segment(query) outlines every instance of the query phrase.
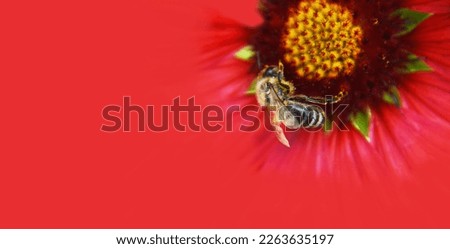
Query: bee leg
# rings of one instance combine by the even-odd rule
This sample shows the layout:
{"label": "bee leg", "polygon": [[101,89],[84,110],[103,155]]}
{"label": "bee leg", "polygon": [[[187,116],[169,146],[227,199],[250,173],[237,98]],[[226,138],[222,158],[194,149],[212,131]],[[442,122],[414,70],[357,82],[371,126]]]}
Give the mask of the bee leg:
{"label": "bee leg", "polygon": [[337,95],[333,96],[331,100],[323,97],[317,96],[312,96],[314,97],[303,95],[304,94],[295,95],[289,98],[291,100],[295,100],[301,102],[308,102],[310,103],[323,105],[330,104],[334,104],[339,102],[348,94],[346,91],[342,91]]}
{"label": "bee leg", "polygon": [[284,145],[287,147],[290,147],[289,141],[287,139],[284,133],[284,131],[280,125],[281,123],[277,117],[276,116],[278,115],[275,115],[272,119],[271,124],[272,122],[272,125],[275,129],[277,139]]}
{"label": "bee leg", "polygon": [[348,95],[348,92],[344,90],[341,90],[338,94],[333,96],[332,101],[327,101],[327,103],[334,104],[339,102],[343,99]]}

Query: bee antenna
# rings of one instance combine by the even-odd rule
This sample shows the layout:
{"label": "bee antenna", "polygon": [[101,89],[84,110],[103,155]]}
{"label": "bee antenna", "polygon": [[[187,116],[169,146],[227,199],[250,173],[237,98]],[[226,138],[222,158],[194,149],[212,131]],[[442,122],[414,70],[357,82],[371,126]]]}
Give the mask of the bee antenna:
{"label": "bee antenna", "polygon": [[281,83],[282,79],[284,77],[283,73],[284,75],[284,66],[281,61],[279,61],[278,68],[278,82]]}
{"label": "bee antenna", "polygon": [[259,51],[256,51],[256,55],[257,63],[258,70],[261,70],[261,66],[260,55]]}
{"label": "bee antenna", "polygon": [[282,62],[281,61],[280,59],[278,66],[278,67],[280,71],[284,71],[284,66]]}

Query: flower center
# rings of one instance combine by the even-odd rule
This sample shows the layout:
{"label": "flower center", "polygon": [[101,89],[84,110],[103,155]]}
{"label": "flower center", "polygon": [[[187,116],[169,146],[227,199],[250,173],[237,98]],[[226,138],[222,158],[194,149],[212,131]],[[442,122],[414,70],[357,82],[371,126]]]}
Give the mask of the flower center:
{"label": "flower center", "polygon": [[297,8],[289,8],[289,16],[285,25],[285,32],[282,38],[284,50],[284,60],[292,66],[299,77],[306,78],[310,80],[320,80],[326,78],[336,78],[342,75],[350,75],[354,70],[356,61],[361,51],[361,42],[363,38],[363,33],[361,27],[353,23],[353,18],[351,12],[346,8],[334,3],[329,3],[325,0],[300,1]]}
{"label": "flower center", "polygon": [[403,8],[403,1],[367,0],[261,0],[262,6],[260,10],[265,22],[249,36],[249,43],[257,53],[256,62],[253,66],[254,72],[259,73],[263,65],[277,65],[281,61],[284,66],[284,78],[295,86],[295,95],[299,94],[312,97],[339,96],[342,91],[345,95],[338,104],[348,105],[341,115],[328,108],[326,114],[329,120],[341,119],[345,122],[351,122],[352,114],[365,112],[367,107],[376,108],[386,102],[385,98],[386,94],[390,95],[395,87],[402,83],[406,77],[401,73],[410,61],[408,49],[415,46],[409,35],[399,35],[408,23],[397,15],[392,14]]}

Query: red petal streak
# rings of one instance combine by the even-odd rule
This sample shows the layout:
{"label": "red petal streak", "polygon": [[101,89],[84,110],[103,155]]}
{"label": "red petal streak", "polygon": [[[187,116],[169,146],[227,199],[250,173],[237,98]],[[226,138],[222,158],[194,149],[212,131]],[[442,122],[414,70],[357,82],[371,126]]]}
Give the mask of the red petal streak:
{"label": "red petal streak", "polygon": [[412,9],[424,12],[433,13],[449,13],[450,11],[450,2],[447,0],[408,0],[407,3],[408,7]]}
{"label": "red petal streak", "polygon": [[206,27],[205,33],[201,37],[201,44],[204,44],[202,48],[203,52],[202,62],[209,66],[217,66],[217,64],[232,58],[239,49],[247,45],[246,41],[247,41],[251,31],[251,29],[236,21],[218,16],[214,16],[209,18],[211,19],[210,26]]}

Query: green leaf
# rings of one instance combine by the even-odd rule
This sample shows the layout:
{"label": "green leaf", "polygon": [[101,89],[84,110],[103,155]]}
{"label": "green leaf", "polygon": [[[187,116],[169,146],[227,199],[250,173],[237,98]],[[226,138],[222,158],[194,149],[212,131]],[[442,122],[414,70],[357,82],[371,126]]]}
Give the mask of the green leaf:
{"label": "green leaf", "polygon": [[387,103],[394,105],[399,108],[401,107],[401,98],[397,88],[394,86],[393,85],[390,89],[383,94],[383,100]]}
{"label": "green leaf", "polygon": [[352,124],[354,128],[360,132],[369,143],[370,141],[370,134],[371,116],[371,112],[369,108],[365,110],[357,113],[352,114],[350,117],[351,124]]}
{"label": "green leaf", "polygon": [[391,15],[396,16],[398,16],[405,21],[405,23],[402,31],[397,34],[397,36],[401,36],[406,34],[410,32],[415,29],[418,25],[424,21],[432,15],[431,13],[422,12],[416,11],[406,8],[402,8],[397,10]]}
{"label": "green leaf", "polygon": [[257,83],[256,79],[254,80],[253,80],[248,89],[246,92],[246,94],[250,95],[254,95],[256,92],[256,81]]}
{"label": "green leaf", "polygon": [[432,68],[425,63],[425,62],[415,55],[413,54],[409,54],[408,56],[408,60],[409,60],[406,64],[405,68],[402,71],[402,73],[406,73],[427,72],[432,71]]}
{"label": "green leaf", "polygon": [[245,61],[246,61],[250,60],[254,55],[255,57],[255,52],[253,51],[253,47],[249,45],[242,48],[237,52],[235,54],[235,58]]}

